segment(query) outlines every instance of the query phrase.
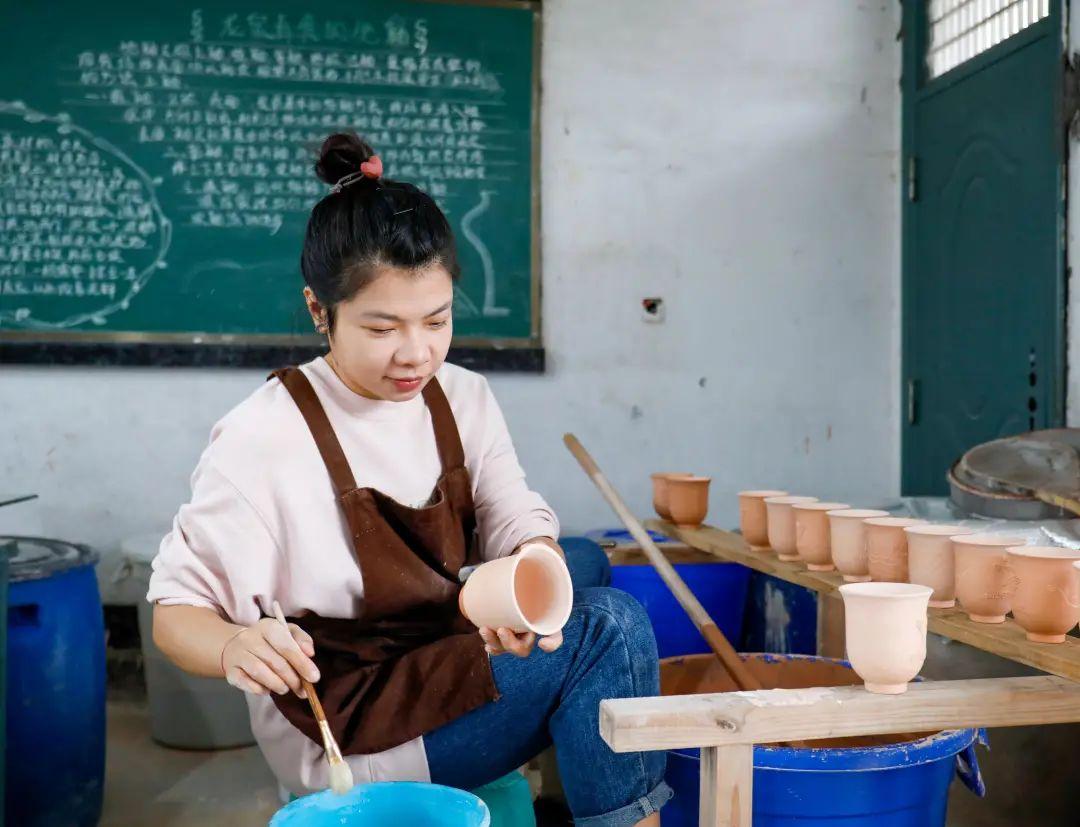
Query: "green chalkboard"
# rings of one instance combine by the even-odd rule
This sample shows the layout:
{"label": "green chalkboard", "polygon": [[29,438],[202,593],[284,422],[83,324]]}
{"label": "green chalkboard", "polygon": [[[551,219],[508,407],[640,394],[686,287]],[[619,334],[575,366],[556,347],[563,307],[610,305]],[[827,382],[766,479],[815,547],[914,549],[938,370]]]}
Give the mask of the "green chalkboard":
{"label": "green chalkboard", "polygon": [[526,2],[441,2],[365,0],[347,4],[325,0],[183,0],[163,4],[132,0],[54,0],[48,3],[8,3],[0,13],[0,53],[8,70],[0,74],[0,347],[18,341],[230,345],[315,343],[303,303],[298,261],[308,211],[328,189],[312,174],[313,146],[334,130],[354,127],[379,150],[389,176],[416,183],[436,197],[455,229],[463,271],[454,309],[457,344],[538,347],[537,5]]}

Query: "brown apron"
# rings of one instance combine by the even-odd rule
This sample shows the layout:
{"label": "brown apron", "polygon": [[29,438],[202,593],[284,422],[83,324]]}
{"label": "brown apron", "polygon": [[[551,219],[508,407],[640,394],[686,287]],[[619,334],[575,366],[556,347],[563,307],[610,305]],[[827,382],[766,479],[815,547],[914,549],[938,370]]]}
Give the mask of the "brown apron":
{"label": "brown apron", "polygon": [[[431,415],[442,471],[427,505],[413,509],[372,488],[358,488],[343,450],[307,377],[296,367],[274,371],[293,398],[308,425],[326,465],[347,523],[364,585],[362,616],[356,619],[322,617],[312,612],[288,619],[312,635],[321,679],[316,687],[332,732],[344,754],[372,754],[398,746],[441,726],[498,697],[484,643],[471,623],[461,615],[458,605],[460,567],[480,563],[472,541],[476,522],[470,480],[455,419],[442,388],[434,377],[422,392]],[[278,708],[292,724],[317,743],[323,743],[308,702],[290,693],[273,697]]]}

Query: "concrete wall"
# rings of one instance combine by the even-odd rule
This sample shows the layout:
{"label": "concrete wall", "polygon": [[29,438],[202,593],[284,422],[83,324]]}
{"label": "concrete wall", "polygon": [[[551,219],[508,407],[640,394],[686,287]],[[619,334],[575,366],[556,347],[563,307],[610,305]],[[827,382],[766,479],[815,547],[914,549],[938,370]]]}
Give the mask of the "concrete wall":
{"label": "concrete wall", "polygon": [[[685,469],[714,476],[711,520],[722,525],[735,521],[735,491],[746,486],[778,486],[866,505],[893,497],[899,488],[899,47],[899,4],[815,2],[718,3],[704,0],[667,4],[646,0],[546,0],[542,124],[544,331],[550,366],[545,376],[492,376],[531,483],[549,498],[571,532],[612,525],[616,520],[559,442],[564,431],[575,431],[638,513],[649,513],[649,471]],[[260,383],[265,371],[3,367],[0,382],[0,488],[39,492],[43,532],[114,548],[123,536],[164,529],[188,491],[188,479],[213,422]],[[640,298],[663,296],[667,321],[652,325],[641,321]]]}

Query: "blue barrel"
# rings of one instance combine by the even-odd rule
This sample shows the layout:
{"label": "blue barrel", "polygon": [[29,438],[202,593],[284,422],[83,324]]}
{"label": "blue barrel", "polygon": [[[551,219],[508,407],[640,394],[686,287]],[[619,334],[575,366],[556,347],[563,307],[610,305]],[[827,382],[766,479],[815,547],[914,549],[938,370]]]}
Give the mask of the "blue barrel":
{"label": "blue barrel", "polygon": [[480,798],[467,792],[439,785],[410,782],[378,782],[358,785],[345,795],[339,795],[326,791],[299,798],[287,805],[272,818],[269,827],[386,827],[391,824],[406,827],[490,827],[489,809]]}
{"label": "blue barrel", "polygon": [[92,827],[98,823],[102,809],[105,749],[105,635],[102,608],[94,571],[97,556],[85,546],[40,538],[0,537],[0,543],[13,539],[17,550],[10,561],[8,607],[6,719],[7,749],[5,811],[7,824],[22,827]]}
{"label": "blue barrel", "polygon": [[[649,616],[654,632],[660,658],[710,652],[709,646],[651,565],[617,565],[612,567],[611,585],[630,594],[640,602]],[[738,564],[719,562],[676,564],[674,568],[728,639],[737,642],[741,639],[750,573],[749,569]],[[589,532],[586,536],[599,542],[606,540],[627,544],[636,543],[628,531],[614,529]],[[649,536],[660,546],[671,543],[670,539],[651,531]]]}
{"label": "blue barrel", "polygon": [[[984,735],[979,730],[967,729],[940,732],[915,740],[866,746],[799,749],[767,746],[754,747],[753,827],[945,827],[949,786],[957,776],[979,796],[984,792],[973,745]],[[698,749],[670,750],[666,778],[676,795],[663,812],[663,827],[697,827],[701,763]],[[850,670],[846,662],[806,656],[789,656],[783,659],[828,663]],[[754,660],[773,656],[743,656],[750,666]],[[842,680],[830,681],[828,685],[844,685]]]}

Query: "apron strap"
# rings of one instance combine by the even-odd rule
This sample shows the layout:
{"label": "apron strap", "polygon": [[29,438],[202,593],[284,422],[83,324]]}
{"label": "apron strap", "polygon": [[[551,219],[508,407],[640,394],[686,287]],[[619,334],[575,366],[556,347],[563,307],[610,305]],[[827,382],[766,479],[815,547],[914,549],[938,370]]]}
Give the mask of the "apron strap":
{"label": "apron strap", "polygon": [[340,496],[356,488],[356,483],[347,459],[322,405],[308,379],[301,369],[294,367],[286,367],[275,371],[270,375],[279,379],[295,401],[311,432],[329,473],[336,492]]}
{"label": "apron strap", "polygon": [[442,388],[436,377],[432,377],[422,393],[431,415],[436,442],[443,473],[465,466],[465,457],[460,435],[453,412]]}

